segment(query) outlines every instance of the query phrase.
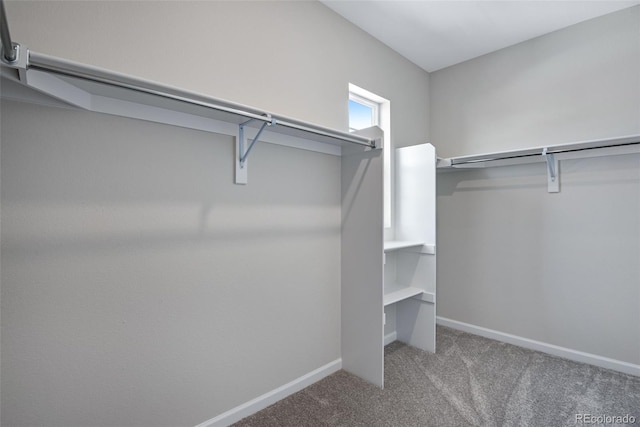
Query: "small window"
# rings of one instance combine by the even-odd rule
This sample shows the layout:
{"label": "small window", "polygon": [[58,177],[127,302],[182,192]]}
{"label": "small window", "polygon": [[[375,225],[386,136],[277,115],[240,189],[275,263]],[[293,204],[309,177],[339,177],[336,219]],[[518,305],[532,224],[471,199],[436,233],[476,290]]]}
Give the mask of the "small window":
{"label": "small window", "polygon": [[379,123],[379,104],[367,99],[351,93],[349,99],[349,129],[351,132],[380,124]]}

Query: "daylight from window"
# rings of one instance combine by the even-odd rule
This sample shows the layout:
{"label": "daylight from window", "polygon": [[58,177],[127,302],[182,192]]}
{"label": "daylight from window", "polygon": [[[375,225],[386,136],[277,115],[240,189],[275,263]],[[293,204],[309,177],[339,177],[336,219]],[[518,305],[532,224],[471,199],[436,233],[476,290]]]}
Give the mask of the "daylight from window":
{"label": "daylight from window", "polygon": [[374,111],[373,107],[356,101],[350,98],[349,103],[349,130],[353,131],[366,128],[373,126],[375,122],[374,117]]}

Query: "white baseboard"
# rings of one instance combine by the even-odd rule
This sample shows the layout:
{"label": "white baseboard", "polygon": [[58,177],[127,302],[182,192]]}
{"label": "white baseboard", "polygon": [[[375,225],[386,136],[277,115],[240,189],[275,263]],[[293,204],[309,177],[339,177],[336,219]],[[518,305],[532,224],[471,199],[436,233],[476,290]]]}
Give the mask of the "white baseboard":
{"label": "white baseboard", "polygon": [[391,333],[384,336],[384,342],[383,340],[384,346],[385,346],[397,340],[397,332],[395,331]]}
{"label": "white baseboard", "polygon": [[501,332],[478,326],[449,319],[437,316],[436,321],[437,324],[510,344],[546,353],[552,355],[575,361],[589,364],[609,369],[636,376],[640,376],[640,365],[630,363],[554,345],[506,333]]}
{"label": "white baseboard", "polygon": [[196,426],[197,427],[226,427],[269,406],[286,397],[301,390],[306,387],[338,371],[342,368],[342,359],[340,358],[323,366],[288,383],[219,415]]}

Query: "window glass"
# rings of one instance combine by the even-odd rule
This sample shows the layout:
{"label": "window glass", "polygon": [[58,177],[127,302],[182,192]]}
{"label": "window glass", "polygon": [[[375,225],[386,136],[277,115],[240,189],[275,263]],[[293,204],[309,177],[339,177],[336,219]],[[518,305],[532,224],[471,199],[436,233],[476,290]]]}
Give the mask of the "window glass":
{"label": "window glass", "polygon": [[364,104],[353,99],[349,99],[349,130],[351,131],[358,130],[370,127],[374,125],[374,111],[373,106]]}

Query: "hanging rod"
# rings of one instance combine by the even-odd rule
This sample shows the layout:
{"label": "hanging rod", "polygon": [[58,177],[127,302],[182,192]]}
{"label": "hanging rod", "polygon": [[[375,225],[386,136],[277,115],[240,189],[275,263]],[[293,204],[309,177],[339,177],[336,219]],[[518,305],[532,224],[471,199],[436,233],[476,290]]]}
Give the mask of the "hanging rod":
{"label": "hanging rod", "polygon": [[310,133],[369,148],[376,148],[376,140],[349,133],[327,128],[285,117],[276,115],[229,101],[203,96],[196,93],[120,73],[70,61],[35,52],[29,51],[28,68],[80,79],[134,91],[197,106],[203,107],[246,119],[280,126],[305,133]]}
{"label": "hanging rod", "polygon": [[640,153],[640,135],[629,136],[564,144],[535,148],[499,152],[479,155],[475,155],[447,158],[438,158],[437,165],[438,170],[455,169],[469,169],[543,162],[547,162],[547,175],[548,193],[560,193],[560,177],[559,160],[586,158],[613,155],[635,154]]}
{"label": "hanging rod", "polygon": [[492,166],[499,166],[513,164],[532,163],[545,161],[545,156],[558,154],[583,152],[589,150],[631,146],[640,144],[640,134],[620,137],[586,141],[564,144],[545,146],[475,155],[463,156],[447,158],[440,158],[438,162],[438,168],[470,168]]}
{"label": "hanging rod", "polygon": [[17,53],[18,48],[17,44],[13,43],[10,34],[9,27],[3,0],[0,0],[0,38],[2,45],[2,56],[7,62],[12,63],[16,61],[17,57]]}

